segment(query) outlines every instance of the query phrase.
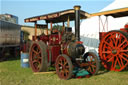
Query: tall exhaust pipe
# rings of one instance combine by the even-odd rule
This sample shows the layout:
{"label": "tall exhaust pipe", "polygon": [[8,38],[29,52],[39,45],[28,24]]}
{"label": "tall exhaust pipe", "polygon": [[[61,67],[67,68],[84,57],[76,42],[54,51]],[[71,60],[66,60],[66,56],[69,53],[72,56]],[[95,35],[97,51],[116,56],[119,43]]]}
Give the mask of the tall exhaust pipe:
{"label": "tall exhaust pipe", "polygon": [[75,14],[75,33],[76,41],[80,41],[80,10],[81,6],[74,6]]}

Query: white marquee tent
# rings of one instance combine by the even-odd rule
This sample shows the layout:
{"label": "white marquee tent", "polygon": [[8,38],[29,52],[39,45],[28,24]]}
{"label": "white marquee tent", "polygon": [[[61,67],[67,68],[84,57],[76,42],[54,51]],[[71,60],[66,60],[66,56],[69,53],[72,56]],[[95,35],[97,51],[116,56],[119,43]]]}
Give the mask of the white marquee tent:
{"label": "white marquee tent", "polygon": [[[80,29],[81,29],[80,33],[81,31],[80,35],[81,33],[81,41],[83,41],[86,48],[86,52],[90,51],[95,52],[98,56],[98,51],[99,41],[100,43],[99,38],[99,17],[97,16],[95,17],[93,17],[85,20],[81,22]],[[113,30],[119,29],[124,27],[125,24],[128,23],[128,17],[116,18],[114,18],[110,16],[108,18],[108,31]],[[128,7],[128,0],[115,0],[115,1],[106,7],[101,10],[100,12],[102,11],[106,11],[115,9],[124,8]],[[105,16],[101,16],[103,23],[105,22]]]}

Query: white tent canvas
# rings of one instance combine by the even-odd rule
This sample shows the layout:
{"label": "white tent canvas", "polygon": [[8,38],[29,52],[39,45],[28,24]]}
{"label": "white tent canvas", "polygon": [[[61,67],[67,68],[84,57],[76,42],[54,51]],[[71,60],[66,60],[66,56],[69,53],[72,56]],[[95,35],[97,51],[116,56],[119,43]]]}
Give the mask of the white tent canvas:
{"label": "white tent canvas", "polygon": [[[98,56],[98,51],[99,41],[100,43],[99,38],[99,17],[97,16],[95,17],[94,17],[87,19],[83,21],[82,22],[80,26],[81,32],[80,30],[81,37],[81,41],[83,41],[86,48],[86,52],[87,52],[91,51],[96,53]],[[108,31],[113,30],[120,30],[118,29],[123,28],[126,23],[128,23],[128,17],[116,18],[114,18],[110,16],[108,18]],[[116,9],[128,7],[128,0],[115,0],[115,1],[100,11],[106,11]],[[105,22],[105,16],[101,16],[103,22]]]}

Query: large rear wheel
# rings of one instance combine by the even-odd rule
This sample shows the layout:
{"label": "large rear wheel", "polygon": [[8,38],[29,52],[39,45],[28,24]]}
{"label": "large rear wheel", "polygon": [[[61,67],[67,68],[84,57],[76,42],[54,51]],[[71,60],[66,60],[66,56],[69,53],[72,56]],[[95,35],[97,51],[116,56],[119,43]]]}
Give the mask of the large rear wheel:
{"label": "large rear wheel", "polygon": [[108,32],[100,42],[99,48],[99,52],[100,58],[102,62],[102,64],[106,69],[116,71],[121,71],[126,68],[126,67],[128,64],[128,34],[124,32],[120,31],[111,31],[109,32]]}
{"label": "large rear wheel", "polygon": [[35,41],[33,42],[32,42],[29,52],[29,62],[31,67],[34,72],[39,72],[43,71],[43,72],[47,71],[48,66],[47,57],[47,47],[45,43],[40,41]]}

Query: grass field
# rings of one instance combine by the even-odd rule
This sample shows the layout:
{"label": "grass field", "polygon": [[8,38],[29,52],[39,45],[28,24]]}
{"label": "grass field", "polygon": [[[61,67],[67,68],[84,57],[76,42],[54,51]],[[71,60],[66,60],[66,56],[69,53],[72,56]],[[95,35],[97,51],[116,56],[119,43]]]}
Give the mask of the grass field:
{"label": "grass field", "polygon": [[54,74],[33,74],[32,70],[29,68],[21,68],[20,61],[21,60],[12,60],[8,61],[0,62],[0,85],[128,85],[128,71],[118,72],[108,72],[104,70],[99,72],[99,75],[93,76],[89,78],[74,79],[66,80],[60,80],[57,75],[53,73]]}

